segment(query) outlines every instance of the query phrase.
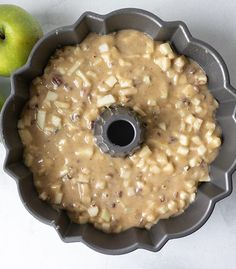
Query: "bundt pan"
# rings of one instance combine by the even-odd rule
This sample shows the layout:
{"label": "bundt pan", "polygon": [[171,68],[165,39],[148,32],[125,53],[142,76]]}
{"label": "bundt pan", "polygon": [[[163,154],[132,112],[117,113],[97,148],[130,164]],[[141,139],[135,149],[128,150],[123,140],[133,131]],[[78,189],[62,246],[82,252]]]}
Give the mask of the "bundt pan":
{"label": "bundt pan", "polygon": [[[6,150],[5,171],[11,175],[16,181],[21,199],[27,210],[39,220],[54,227],[63,241],[68,242],[82,242],[97,251],[108,254],[123,254],[141,248],[153,251],[159,251],[168,240],[188,235],[200,228],[210,216],[216,203],[230,194],[232,190],[232,174],[235,168],[236,148],[236,129],[235,118],[236,92],[230,84],[227,68],[219,54],[210,46],[192,37],[184,22],[164,22],[156,16],[146,11],[137,9],[121,9],[102,16],[88,11],[82,15],[74,25],[59,28],[44,36],[35,46],[25,66],[15,72],[11,78],[11,94],[6,103],[2,112],[1,118],[2,135]],[[189,57],[198,62],[205,71],[209,80],[209,89],[220,104],[216,117],[223,131],[223,143],[218,156],[210,168],[211,181],[200,185],[198,191],[196,201],[190,205],[184,213],[176,217],[160,221],[149,230],[133,228],[119,234],[106,234],[96,229],[90,224],[79,225],[71,222],[64,211],[56,211],[49,205],[39,199],[33,184],[32,175],[29,169],[24,166],[22,158],[23,147],[17,131],[17,121],[24,105],[29,97],[29,87],[32,80],[43,73],[44,68],[55,49],[63,46],[76,44],[81,42],[89,32],[95,32],[101,34],[106,34],[123,29],[134,29],[145,32],[156,40],[164,41],[168,40],[176,51]]]}

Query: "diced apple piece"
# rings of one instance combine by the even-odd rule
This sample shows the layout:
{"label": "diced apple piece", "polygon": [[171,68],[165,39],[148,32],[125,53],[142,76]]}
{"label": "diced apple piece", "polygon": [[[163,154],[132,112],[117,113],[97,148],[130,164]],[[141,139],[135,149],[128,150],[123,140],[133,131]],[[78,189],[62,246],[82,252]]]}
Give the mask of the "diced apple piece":
{"label": "diced apple piece", "polygon": [[189,138],[185,135],[181,134],[179,137],[179,140],[180,144],[184,146],[188,146],[189,142]]}
{"label": "diced apple piece", "polygon": [[199,136],[193,136],[191,139],[193,143],[194,143],[198,145],[200,145],[202,142]]}
{"label": "diced apple piece", "polygon": [[120,171],[120,177],[125,179],[129,179],[131,175],[131,171],[123,168],[121,168]]}
{"label": "diced apple piece", "polygon": [[133,187],[128,187],[127,190],[127,195],[130,197],[135,195],[135,191]]}
{"label": "diced apple piece", "polygon": [[189,160],[189,166],[193,168],[194,167],[199,166],[199,165],[201,161],[197,158],[196,157]]}
{"label": "diced apple piece", "polygon": [[175,57],[175,55],[169,43],[167,42],[162,44],[159,46],[159,51],[160,51],[162,55],[166,56],[170,59],[174,59]]}
{"label": "diced apple piece", "polygon": [[195,121],[195,117],[191,114],[189,115],[185,118],[185,122],[191,125],[193,125],[193,124]]}
{"label": "diced apple piece", "polygon": [[59,116],[54,116],[54,114],[51,119],[52,124],[56,127],[61,127],[61,118],[57,117]]}
{"label": "diced apple piece", "polygon": [[214,131],[216,127],[216,124],[212,122],[207,121],[205,124],[206,129],[209,130]]}
{"label": "diced apple piece", "polygon": [[133,83],[131,79],[129,79],[119,78],[119,83],[121,88],[123,88],[132,87],[133,85]]}
{"label": "diced apple piece", "polygon": [[97,86],[99,91],[102,92],[106,92],[110,90],[111,89],[106,86],[108,85],[101,84]]}
{"label": "diced apple piece", "polygon": [[150,172],[155,174],[159,174],[160,173],[160,169],[157,165],[154,165],[150,166]]}
{"label": "diced apple piece", "polygon": [[117,80],[115,76],[112,75],[108,77],[105,81],[105,82],[111,89],[117,82]]}
{"label": "diced apple piece", "polygon": [[97,74],[94,72],[90,70],[86,72],[86,75],[91,77],[95,79],[97,78]]}
{"label": "diced apple piece", "polygon": [[59,101],[55,101],[54,103],[57,108],[69,109],[68,108],[70,107],[69,103],[67,103]]}
{"label": "diced apple piece", "polygon": [[37,124],[40,129],[43,130],[44,128],[46,116],[46,111],[40,110],[38,110],[37,115]]}
{"label": "diced apple piece", "polygon": [[158,208],[158,212],[163,215],[164,214],[168,212],[168,207],[165,205],[163,205]]}
{"label": "diced apple piece", "polygon": [[137,89],[133,87],[131,88],[124,88],[119,91],[119,94],[121,95],[130,96],[128,95],[133,95],[137,94]]}
{"label": "diced apple piece", "polygon": [[17,128],[19,129],[23,129],[25,127],[24,124],[23,120],[21,119],[20,119],[17,124]]}
{"label": "diced apple piece", "polygon": [[91,85],[91,84],[87,77],[81,70],[77,70],[76,73],[76,75],[80,77],[81,78],[83,82],[83,86],[86,87],[90,87]]}
{"label": "diced apple piece", "polygon": [[58,94],[54,92],[50,91],[48,91],[48,92],[45,99],[48,101],[54,101],[58,98]]}
{"label": "diced apple piece", "polygon": [[220,146],[221,144],[221,139],[218,137],[209,137],[208,139],[208,143],[211,148],[216,148]]}
{"label": "diced apple piece", "polygon": [[170,200],[167,205],[168,209],[174,211],[178,210],[177,209],[177,204],[174,200]]}
{"label": "diced apple piece", "polygon": [[193,127],[195,131],[196,131],[200,130],[203,120],[198,118],[196,118],[193,124]]}
{"label": "diced apple piece", "polygon": [[169,58],[167,57],[161,57],[154,59],[154,63],[158,65],[163,72],[166,72],[171,66],[171,62]]}
{"label": "diced apple piece", "polygon": [[202,71],[200,74],[200,71],[198,75],[197,73],[195,76],[195,85],[205,85],[207,82],[207,77]]}
{"label": "diced apple piece", "polygon": [[29,154],[25,154],[24,158],[24,162],[27,167],[30,167],[32,164],[34,159],[32,155],[28,153]]}
{"label": "diced apple piece", "polygon": [[110,214],[107,209],[103,209],[101,213],[101,217],[104,221],[109,222],[110,220]]}
{"label": "diced apple piece", "polygon": [[120,66],[130,66],[133,65],[129,62],[125,61],[124,60],[120,58],[118,61]]}
{"label": "diced apple piece", "polygon": [[184,67],[186,63],[186,60],[185,55],[184,57],[183,55],[179,57],[174,60],[174,69],[178,72],[182,72]]}
{"label": "diced apple piece", "polygon": [[95,66],[99,65],[102,61],[102,59],[98,57],[96,57],[93,61],[92,65]]}
{"label": "diced apple piece", "polygon": [[150,85],[151,84],[151,80],[150,76],[146,75],[144,75],[143,80],[143,81],[146,85]]}
{"label": "diced apple piece", "polygon": [[160,122],[158,125],[158,127],[164,131],[166,131],[166,123],[164,122]]}
{"label": "diced apple piece", "polygon": [[154,52],[154,43],[152,39],[148,39],[146,42],[146,47],[145,52],[146,54],[150,54]]}
{"label": "diced apple piece", "polygon": [[106,53],[108,52],[104,53],[101,55],[101,57],[106,64],[108,68],[111,68],[112,67],[112,63],[110,55],[110,53]]}
{"label": "diced apple piece", "polygon": [[82,60],[79,60],[75,62],[71,68],[67,71],[67,75],[70,76],[78,69],[82,62]]}
{"label": "diced apple piece", "polygon": [[93,155],[94,152],[93,147],[84,147],[82,148],[78,149],[80,150],[75,151],[76,156],[84,158],[86,158],[90,159]]}
{"label": "diced apple piece", "polygon": [[97,105],[98,107],[109,106],[117,101],[115,99],[113,96],[114,95],[108,94],[110,95],[106,95],[97,99]]}
{"label": "diced apple piece", "polygon": [[198,154],[202,156],[203,155],[206,153],[207,149],[204,145],[202,145],[198,147],[197,150]]}
{"label": "diced apple piece", "polygon": [[152,152],[148,146],[147,145],[143,147],[139,153],[140,158],[146,158],[152,154]]}
{"label": "diced apple piece", "polygon": [[47,192],[42,192],[39,196],[40,199],[42,200],[46,200],[48,197],[46,193]]}
{"label": "diced apple piece", "polygon": [[167,165],[163,167],[163,171],[169,173],[170,174],[174,172],[174,167],[172,163],[168,163]]}
{"label": "diced apple piece", "polygon": [[63,196],[63,193],[61,192],[59,192],[55,194],[54,201],[55,204],[61,204]]}
{"label": "diced apple piece", "polygon": [[87,210],[90,217],[96,217],[98,215],[99,211],[98,207],[96,206],[92,206],[87,209],[89,210]]}
{"label": "diced apple piece", "polygon": [[100,44],[98,48],[100,53],[108,52],[109,51],[109,47],[107,43],[102,43],[101,46]]}
{"label": "diced apple piece", "polygon": [[196,98],[193,98],[191,101],[193,105],[197,106],[200,105],[201,102],[200,99]]}
{"label": "diced apple piece", "polygon": [[102,180],[98,180],[100,181],[96,181],[95,188],[98,189],[105,189],[106,185],[106,181]]}
{"label": "diced apple piece", "polygon": [[208,175],[204,176],[204,177],[199,179],[199,182],[209,182],[211,179],[209,175]]}
{"label": "diced apple piece", "polygon": [[195,112],[197,113],[201,113],[203,109],[202,108],[201,106],[195,106]]}
{"label": "diced apple piece", "polygon": [[84,174],[79,174],[78,178],[77,179],[78,182],[83,183],[89,183],[89,176]]}
{"label": "diced apple piece", "polygon": [[167,99],[168,95],[168,88],[166,87],[162,87],[160,90],[160,98],[163,99]]}
{"label": "diced apple piece", "polygon": [[147,105],[150,106],[156,106],[157,104],[156,100],[150,99],[147,100]]}
{"label": "diced apple piece", "polygon": [[177,153],[182,155],[185,156],[189,153],[189,149],[188,148],[183,146],[179,146],[177,150]]}
{"label": "diced apple piece", "polygon": [[196,91],[195,91],[193,86],[189,84],[190,85],[188,85],[184,87],[183,86],[182,92],[186,97],[190,98],[196,95]]}
{"label": "diced apple piece", "polygon": [[134,111],[135,111],[141,115],[142,116],[146,116],[146,114],[140,107],[136,106],[133,107]]}
{"label": "diced apple piece", "polygon": [[188,193],[184,191],[180,191],[179,193],[179,197],[183,200],[188,200],[189,198],[189,194]]}

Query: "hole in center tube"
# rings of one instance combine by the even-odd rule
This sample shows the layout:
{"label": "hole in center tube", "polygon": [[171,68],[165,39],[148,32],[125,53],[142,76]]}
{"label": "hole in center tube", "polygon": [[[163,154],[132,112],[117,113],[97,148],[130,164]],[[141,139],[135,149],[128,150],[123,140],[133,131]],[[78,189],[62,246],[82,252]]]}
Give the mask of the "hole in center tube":
{"label": "hole in center tube", "polygon": [[122,146],[126,146],[130,144],[133,140],[135,135],[135,131],[133,125],[129,122],[125,120],[118,120],[111,123],[108,128],[107,133],[108,138],[112,144],[113,143],[115,145]]}

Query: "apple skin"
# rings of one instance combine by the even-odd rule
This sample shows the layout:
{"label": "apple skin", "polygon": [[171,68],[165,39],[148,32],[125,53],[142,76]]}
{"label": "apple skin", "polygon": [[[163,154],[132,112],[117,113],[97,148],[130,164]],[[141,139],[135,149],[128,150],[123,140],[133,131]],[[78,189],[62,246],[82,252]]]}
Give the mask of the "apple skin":
{"label": "apple skin", "polygon": [[43,34],[42,30],[40,25],[34,17],[23,9],[15,5],[0,4],[0,65],[0,76],[9,76],[15,70],[25,64],[30,53],[34,45],[39,39]]}
{"label": "apple skin", "polygon": [[1,95],[0,96],[0,112],[4,104],[6,98]]}

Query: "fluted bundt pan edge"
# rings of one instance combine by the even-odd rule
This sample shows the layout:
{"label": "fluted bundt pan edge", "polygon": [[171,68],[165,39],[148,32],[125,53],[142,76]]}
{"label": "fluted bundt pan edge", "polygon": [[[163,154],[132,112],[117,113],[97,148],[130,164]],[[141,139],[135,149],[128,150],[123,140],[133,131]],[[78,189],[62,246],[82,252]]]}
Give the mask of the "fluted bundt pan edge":
{"label": "fluted bundt pan edge", "polygon": [[[76,242],[80,241],[97,251],[108,254],[123,254],[141,248],[156,251],[160,250],[169,239],[186,236],[200,228],[210,216],[216,203],[230,194],[232,190],[232,177],[236,164],[236,142],[234,138],[236,134],[235,114],[236,102],[236,92],[230,84],[226,65],[218,53],[209,45],[192,37],[184,22],[164,22],[156,16],[146,11],[138,9],[121,9],[105,15],[100,15],[89,12],[84,13],[75,24],[57,29],[44,36],[34,47],[25,66],[15,72],[11,78],[11,94],[5,104],[1,114],[1,125],[3,142],[6,148],[5,171],[13,177],[16,181],[21,199],[25,207],[34,217],[47,224],[53,225],[64,242]],[[21,111],[29,96],[29,86],[33,78],[42,74],[44,68],[56,48],[67,45],[72,45],[81,42],[89,32],[94,32],[105,34],[124,29],[135,29],[145,32],[157,40],[169,40],[176,51],[191,58],[200,64],[207,74],[209,81],[209,89],[220,104],[216,117],[223,131],[223,143],[218,156],[211,166],[210,171],[211,181],[200,185],[196,201],[180,216],[160,221],[149,230],[133,228],[119,234],[106,234],[96,229],[90,224],[80,225],[72,223],[63,211],[57,211],[47,204],[39,199],[33,184],[32,175],[28,168],[24,166],[22,158],[23,148],[17,130],[17,121],[20,115]]]}

